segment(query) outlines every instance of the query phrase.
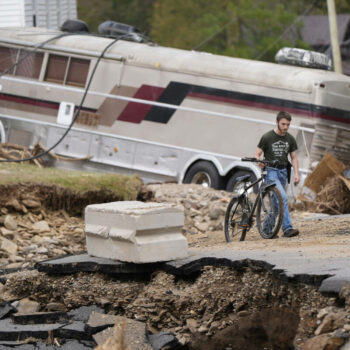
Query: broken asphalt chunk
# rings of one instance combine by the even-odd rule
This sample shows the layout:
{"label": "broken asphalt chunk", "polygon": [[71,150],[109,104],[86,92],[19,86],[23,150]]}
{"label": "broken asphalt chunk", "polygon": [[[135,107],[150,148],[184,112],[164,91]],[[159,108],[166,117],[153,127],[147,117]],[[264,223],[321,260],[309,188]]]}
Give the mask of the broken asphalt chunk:
{"label": "broken asphalt chunk", "polygon": [[23,325],[28,324],[38,324],[59,323],[68,322],[68,314],[65,312],[35,312],[37,313],[19,314],[14,314],[12,315],[12,319],[15,324],[19,324]]}
{"label": "broken asphalt chunk", "polygon": [[173,349],[179,349],[180,345],[179,341],[178,340],[174,334],[170,332],[161,332],[156,334],[152,334],[148,336],[148,339],[153,349],[154,350],[160,350],[165,348],[170,350]]}
{"label": "broken asphalt chunk", "polygon": [[89,319],[87,323],[87,327],[92,335],[103,330],[109,327],[113,327],[115,324],[117,320],[117,316],[113,315],[106,315],[106,314],[93,311],[90,315]]}
{"label": "broken asphalt chunk", "polygon": [[104,312],[105,311],[101,308],[95,305],[90,305],[92,306],[82,306],[76,309],[69,312],[68,315],[71,320],[77,321],[88,322],[90,316],[92,312],[97,312],[103,314]]}
{"label": "broken asphalt chunk", "polygon": [[4,318],[10,314],[15,312],[17,311],[15,307],[13,307],[10,303],[6,302],[2,302],[1,304],[0,302],[0,320]]}

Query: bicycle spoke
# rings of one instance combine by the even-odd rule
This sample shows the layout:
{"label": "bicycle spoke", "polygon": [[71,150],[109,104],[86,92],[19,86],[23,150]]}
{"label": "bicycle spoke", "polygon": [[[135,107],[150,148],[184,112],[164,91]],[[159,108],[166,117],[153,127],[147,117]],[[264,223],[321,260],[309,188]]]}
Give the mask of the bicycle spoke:
{"label": "bicycle spoke", "polygon": [[225,218],[225,233],[226,241],[229,242],[236,240],[244,240],[247,228],[242,226],[243,211],[244,207],[241,201],[237,198],[233,198],[230,203],[227,210]]}
{"label": "bicycle spoke", "polygon": [[278,232],[280,228],[283,212],[282,201],[279,193],[277,189],[273,187],[269,187],[271,188],[266,189],[263,195],[262,200],[258,207],[258,229],[262,237],[267,238],[273,238]]}

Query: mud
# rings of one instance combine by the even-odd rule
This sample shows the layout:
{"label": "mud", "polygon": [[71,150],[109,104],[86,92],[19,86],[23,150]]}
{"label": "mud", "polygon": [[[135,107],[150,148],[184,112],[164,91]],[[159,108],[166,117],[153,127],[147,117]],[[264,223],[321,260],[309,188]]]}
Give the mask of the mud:
{"label": "mud", "polygon": [[[121,199],[114,192],[106,190],[79,192],[59,186],[43,184],[26,184],[0,185],[0,207],[8,206],[8,203],[19,203],[20,207],[19,210],[25,213],[29,209],[35,212],[43,207],[50,210],[58,210],[62,209],[70,213],[71,216],[82,216],[84,209],[87,205],[105,202],[117,201]],[[39,203],[40,205],[35,208],[29,208],[21,203],[24,201],[30,201]]]}

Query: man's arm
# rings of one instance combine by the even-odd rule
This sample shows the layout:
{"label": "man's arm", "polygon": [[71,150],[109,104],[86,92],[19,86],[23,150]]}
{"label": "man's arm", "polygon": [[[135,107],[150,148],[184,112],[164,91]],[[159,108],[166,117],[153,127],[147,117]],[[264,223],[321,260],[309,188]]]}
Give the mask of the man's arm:
{"label": "man's arm", "polygon": [[300,181],[299,170],[299,166],[297,156],[295,151],[294,151],[290,153],[291,157],[292,164],[294,171],[294,184],[298,184]]}
{"label": "man's arm", "polygon": [[[263,150],[261,148],[257,147],[256,150],[255,154],[255,158],[260,159],[261,159],[262,153],[263,155]],[[264,168],[266,166],[262,163],[258,163],[258,164],[260,168]]]}

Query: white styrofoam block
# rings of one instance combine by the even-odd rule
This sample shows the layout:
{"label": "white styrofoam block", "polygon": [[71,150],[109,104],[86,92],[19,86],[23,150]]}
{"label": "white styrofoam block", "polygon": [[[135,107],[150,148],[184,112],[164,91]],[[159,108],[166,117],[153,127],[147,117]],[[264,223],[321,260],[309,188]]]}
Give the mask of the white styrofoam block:
{"label": "white styrofoam block", "polygon": [[181,230],[184,223],[184,215],[182,207],[169,204],[155,203],[146,203],[135,201],[127,201],[123,202],[115,202],[91,205],[87,206],[85,210],[85,228],[88,253],[95,256],[137,263],[144,263],[173,260],[186,257],[188,254],[188,246],[186,238],[182,235]]}

